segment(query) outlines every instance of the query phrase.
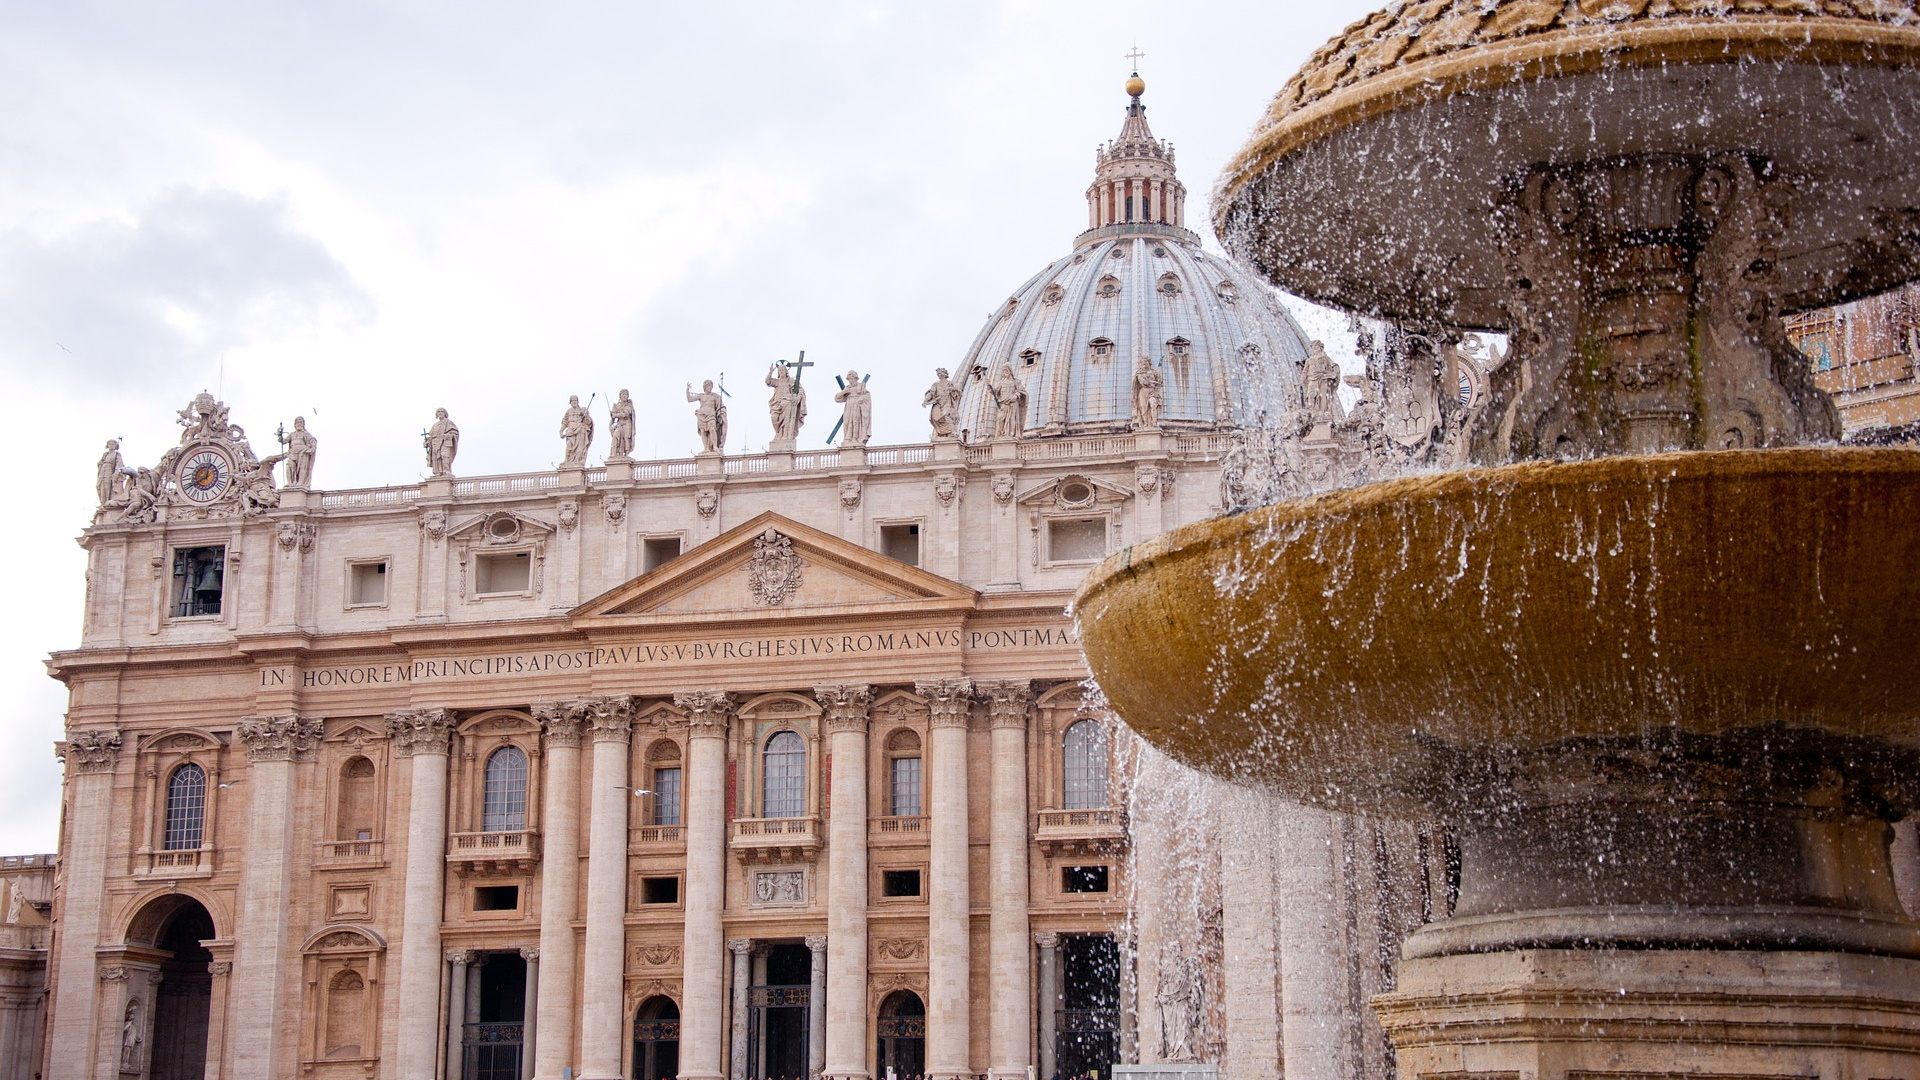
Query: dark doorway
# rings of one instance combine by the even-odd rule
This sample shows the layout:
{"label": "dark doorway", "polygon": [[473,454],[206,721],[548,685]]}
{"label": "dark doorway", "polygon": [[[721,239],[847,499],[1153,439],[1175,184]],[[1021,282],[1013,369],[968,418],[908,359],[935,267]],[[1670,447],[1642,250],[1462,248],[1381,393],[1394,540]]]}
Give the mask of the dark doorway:
{"label": "dark doorway", "polygon": [[670,999],[659,995],[644,1000],[635,1014],[632,1080],[673,1080],[678,1071],[679,1015],[677,1005]]}
{"label": "dark doorway", "polygon": [[1109,1080],[1112,1065],[1118,1061],[1121,993],[1120,954],[1110,935],[1068,935],[1061,938],[1063,969],[1063,1005],[1056,1023],[1056,1065],[1060,1077],[1092,1077]]}
{"label": "dark doorway", "polygon": [[923,1000],[911,991],[899,990],[888,995],[881,1003],[877,1023],[879,1080],[917,1080],[924,1075],[926,1015]]}
{"label": "dark doorway", "polygon": [[776,944],[767,949],[764,982],[749,988],[749,1005],[751,1060],[750,1076],[764,1080],[806,1080],[808,1072],[808,1045],[811,968],[811,950],[802,944]]}
{"label": "dark doorway", "polygon": [[464,1030],[464,1080],[520,1080],[524,1041],[526,961],[516,952],[485,953],[473,977],[477,985],[477,993],[470,998]]}
{"label": "dark doorway", "polygon": [[154,944],[173,955],[161,963],[161,980],[155,995],[151,1071],[151,1080],[204,1080],[211,997],[210,952],[199,943],[217,937],[210,915],[198,902],[182,897],[179,906],[165,921]]}

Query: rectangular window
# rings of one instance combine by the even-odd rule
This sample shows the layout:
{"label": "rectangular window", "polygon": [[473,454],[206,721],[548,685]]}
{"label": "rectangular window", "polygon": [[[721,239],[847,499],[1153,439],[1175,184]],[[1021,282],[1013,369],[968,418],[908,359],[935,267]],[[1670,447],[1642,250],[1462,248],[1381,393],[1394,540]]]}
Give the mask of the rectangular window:
{"label": "rectangular window", "polygon": [[1109,891],[1109,868],[1103,864],[1094,866],[1069,866],[1063,868],[1062,891],[1069,893],[1105,893]]}
{"label": "rectangular window", "polygon": [[679,557],[682,552],[682,541],[679,536],[646,538],[643,542],[643,572],[650,571]]}
{"label": "rectangular window", "polygon": [[890,793],[890,811],[893,816],[915,817],[922,815],[922,759],[918,757],[896,757],[891,761]]}
{"label": "rectangular window", "polygon": [[350,606],[373,606],[384,605],[387,601],[387,562],[352,563],[349,568],[349,593],[348,602]]}
{"label": "rectangular window", "polygon": [[682,825],[681,799],[682,771],[678,766],[654,768],[652,782],[653,800],[651,824],[658,826]]}
{"label": "rectangular window", "polygon": [[215,616],[221,614],[224,574],[224,545],[177,549],[174,554],[173,577],[173,617]]}
{"label": "rectangular window", "polygon": [[897,524],[880,526],[881,553],[887,557],[912,566],[918,566],[920,554],[920,526],[916,524]]}
{"label": "rectangular window", "polygon": [[679,903],[679,877],[642,877],[641,882],[642,903],[650,905],[665,905]]}
{"label": "rectangular window", "polygon": [[519,908],[519,886],[484,886],[474,888],[473,911],[513,911]]}
{"label": "rectangular window", "polygon": [[531,591],[531,556],[529,552],[485,554],[476,556],[475,590],[478,595],[523,593]]}
{"label": "rectangular window", "polygon": [[921,872],[917,869],[911,870],[887,870],[882,872],[882,896],[887,897],[917,897],[921,895]]}
{"label": "rectangular window", "polygon": [[1092,561],[1104,558],[1107,553],[1107,520],[1103,517],[1051,520],[1048,524],[1048,560],[1053,562]]}

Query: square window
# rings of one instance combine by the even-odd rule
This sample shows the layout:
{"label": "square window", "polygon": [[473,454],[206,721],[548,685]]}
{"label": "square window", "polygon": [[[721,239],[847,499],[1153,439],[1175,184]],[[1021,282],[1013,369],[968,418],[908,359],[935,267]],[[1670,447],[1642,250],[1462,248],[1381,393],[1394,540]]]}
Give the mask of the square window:
{"label": "square window", "polygon": [[677,904],[679,900],[679,879],[676,875],[666,877],[642,877],[641,882],[642,903],[649,905],[666,905]]}
{"label": "square window", "polygon": [[355,563],[349,565],[349,583],[348,606],[379,606],[387,603],[387,562],[383,561]]}
{"label": "square window", "polygon": [[920,542],[920,527],[918,523],[885,525],[880,527],[881,553],[887,557],[911,566],[919,566]]}
{"label": "square window", "polygon": [[1105,865],[1093,866],[1069,866],[1063,868],[1062,892],[1070,893],[1105,893],[1109,891],[1109,868]]}
{"label": "square window", "polygon": [[216,616],[221,614],[224,576],[224,545],[176,549],[174,554],[172,615],[177,618],[204,616]]}
{"label": "square window", "polygon": [[1055,519],[1048,522],[1048,561],[1053,562],[1095,561],[1107,555],[1107,521],[1105,517]]}
{"label": "square window", "polygon": [[646,538],[643,542],[642,558],[643,562],[642,568],[643,572],[655,569],[679,557],[682,552],[682,540],[679,536]]}
{"label": "square window", "polygon": [[531,552],[523,552],[483,554],[477,556],[475,562],[475,592],[481,596],[531,592]]}
{"label": "square window", "polygon": [[473,910],[477,912],[486,911],[510,911],[517,910],[519,906],[519,885],[510,886],[482,886],[474,889]]}
{"label": "square window", "polygon": [[910,870],[887,870],[882,872],[882,896],[887,897],[919,897],[921,893],[921,872],[917,869]]}

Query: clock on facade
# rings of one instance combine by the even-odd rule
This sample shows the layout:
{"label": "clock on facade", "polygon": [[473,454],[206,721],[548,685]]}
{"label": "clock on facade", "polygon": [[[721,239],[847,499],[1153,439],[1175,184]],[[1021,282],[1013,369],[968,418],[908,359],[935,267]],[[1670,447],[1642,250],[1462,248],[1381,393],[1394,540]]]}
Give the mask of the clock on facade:
{"label": "clock on facade", "polygon": [[232,481],[232,463],[225,455],[214,449],[203,449],[190,454],[181,465],[178,476],[179,487],[186,498],[194,502],[203,503],[215,500],[227,491]]}

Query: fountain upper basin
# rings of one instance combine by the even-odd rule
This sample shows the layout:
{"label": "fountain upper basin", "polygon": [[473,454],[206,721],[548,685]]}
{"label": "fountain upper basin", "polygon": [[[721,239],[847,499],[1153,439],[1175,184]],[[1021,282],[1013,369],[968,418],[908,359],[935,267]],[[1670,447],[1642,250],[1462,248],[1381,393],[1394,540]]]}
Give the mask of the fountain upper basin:
{"label": "fountain upper basin", "polygon": [[1092,573],[1073,603],[1085,652],[1107,699],[1135,730],[1173,756],[1224,777],[1260,780],[1289,797],[1339,810],[1427,812],[1444,805],[1447,764],[1585,740],[1628,739],[1668,732],[1690,736],[1777,725],[1913,748],[1920,734],[1920,452],[1829,448],[1705,452],[1522,464],[1392,480],[1198,523],[1114,555]]}

